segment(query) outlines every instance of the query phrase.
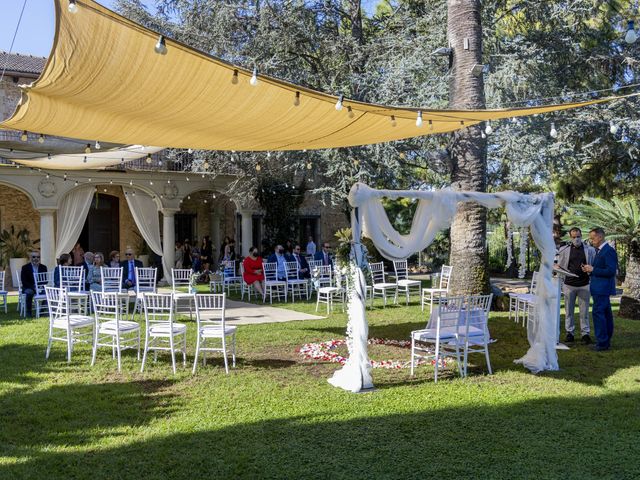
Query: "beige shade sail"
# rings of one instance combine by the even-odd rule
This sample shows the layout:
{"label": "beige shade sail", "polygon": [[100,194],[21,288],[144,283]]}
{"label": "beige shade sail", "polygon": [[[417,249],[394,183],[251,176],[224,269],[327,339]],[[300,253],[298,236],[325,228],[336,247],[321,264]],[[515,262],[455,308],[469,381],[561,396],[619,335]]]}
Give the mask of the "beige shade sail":
{"label": "beige shade sail", "polygon": [[[488,120],[552,112],[605,102],[617,97],[574,103],[517,109],[485,110],[444,110],[400,108],[344,100],[342,111],[335,108],[337,97],[300,87],[280,80],[259,75],[257,86],[250,85],[251,72],[226,63],[170,39],[166,40],[167,53],[163,56],[154,52],[157,34],[108,10],[92,0],[77,0],[78,10],[76,14],[68,12],[66,0],[55,0],[56,28],[53,51],[40,78],[31,85],[23,87],[23,97],[13,116],[0,124],[2,127],[39,133],[125,144],[159,145],[177,148],[252,151],[319,149],[371,144],[452,131]],[[416,126],[417,111],[422,111],[423,126]]]}

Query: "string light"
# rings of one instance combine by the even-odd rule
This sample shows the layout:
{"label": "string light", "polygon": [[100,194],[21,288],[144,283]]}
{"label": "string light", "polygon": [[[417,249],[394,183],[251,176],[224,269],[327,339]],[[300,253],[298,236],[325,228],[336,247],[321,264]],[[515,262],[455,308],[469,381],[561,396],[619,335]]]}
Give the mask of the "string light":
{"label": "string light", "polygon": [[91,148],[89,143],[87,143],[85,148],[84,151],[84,152],[88,154],[91,153]]}
{"label": "string light", "polygon": [[149,181],[149,185],[152,186],[153,186],[153,181]]}
{"label": "string light", "polygon": [[28,139],[28,135],[26,130],[24,130],[20,137],[21,141],[26,142]]}
{"label": "string light", "polygon": [[190,154],[194,153],[192,152],[194,151],[190,148],[186,151]]}
{"label": "string light", "polygon": [[255,170],[259,172],[260,170],[261,172],[261,166],[258,162],[255,167]]}
{"label": "string light", "polygon": [[92,179],[90,178],[88,178],[88,182],[90,183]]}
{"label": "string light", "polygon": [[189,182],[190,181],[189,177],[186,177],[186,181]]}
{"label": "string light", "polygon": [[152,162],[151,154],[147,154],[147,158],[146,156],[145,162],[148,164],[151,164]]}
{"label": "string light", "polygon": [[85,155],[83,158],[83,163],[87,163],[87,158]]}
{"label": "string light", "polygon": [[187,198],[189,201],[191,199],[190,195],[188,195]]}
{"label": "string light", "polygon": [[432,120],[428,120],[429,127],[429,131],[430,129],[432,132],[433,128],[433,122]]}
{"label": "string light", "polygon": [[313,168],[313,164],[310,162],[308,162],[306,166],[307,169],[310,170]]}
{"label": "string light", "polygon": [[40,144],[44,143],[45,139],[45,138],[43,134],[40,134],[38,140],[38,141]]}
{"label": "string light", "polygon": [[45,179],[49,179],[50,178],[50,174],[48,172],[45,177],[47,178]]}
{"label": "string light", "polygon": [[493,131],[490,121],[488,121],[486,122],[486,126],[484,132],[485,133],[487,134],[485,135],[490,135]]}
{"label": "string light", "polygon": [[154,48],[155,53],[159,54],[160,55],[166,55],[167,51],[166,42],[164,35],[160,35],[156,44]]}
{"label": "string light", "polygon": [[67,174],[65,173],[63,177],[63,181],[66,181],[67,179]]}
{"label": "string light", "polygon": [[486,136],[485,131],[481,130],[481,137],[482,139],[486,139],[487,138],[487,134]]}
{"label": "string light", "polygon": [[170,184],[171,182],[171,181],[169,178],[167,181],[167,184]]}
{"label": "string light", "polygon": [[299,106],[300,104],[300,92],[296,92],[295,97],[293,103],[294,106]]}
{"label": "string light", "polygon": [[395,117],[393,114],[390,118],[390,122],[392,127],[396,127],[397,126],[397,122]]}
{"label": "string light", "polygon": [[78,186],[78,181],[74,181],[74,186]]}
{"label": "string light", "polygon": [[214,192],[212,195],[213,200],[214,199],[216,199],[216,196]]}
{"label": "string light", "polygon": [[628,21],[627,31],[625,35],[624,39],[626,43],[631,44],[635,43],[637,39],[637,35],[634,28],[634,23],[633,19]]}
{"label": "string light", "polygon": [[205,162],[203,164],[203,168],[206,170],[208,170],[210,165],[209,164],[207,160],[205,160]]}
{"label": "string light", "polygon": [[[234,70],[232,77],[231,83],[235,85],[238,84],[238,70]],[[191,150],[192,149],[189,149],[189,153],[192,153]]]}
{"label": "string light", "polygon": [[355,115],[350,105],[349,107],[348,105],[347,109],[348,113],[348,117],[350,118],[354,118]]}
{"label": "string light", "polygon": [[50,161],[51,158],[51,155],[52,154],[48,153],[47,156],[47,157]]}
{"label": "string light", "polygon": [[207,199],[205,198],[203,202],[205,203],[203,204],[207,204]]}
{"label": "string light", "polygon": [[618,132],[618,127],[612,120],[610,123],[610,132],[613,136],[614,135]]}
{"label": "string light", "polygon": [[557,131],[554,123],[551,124],[550,136],[555,139],[556,138],[558,137],[558,131]]}
{"label": "string light", "polygon": [[337,111],[341,111],[343,107],[343,101],[344,97],[341,93],[335,105],[335,108]]}
{"label": "string light", "polygon": [[76,0],[69,0],[68,7],[68,11],[73,14],[77,13],[78,9],[78,7],[76,3]]}
{"label": "string light", "polygon": [[133,191],[132,192],[132,196],[136,196],[136,194],[135,190]]}
{"label": "string light", "polygon": [[100,142],[96,140],[95,144],[95,148],[96,150],[100,150],[101,148],[101,146]]}
{"label": "string light", "polygon": [[271,151],[267,152],[267,158],[270,158],[271,156],[271,152],[269,152]]}
{"label": "string light", "polygon": [[416,126],[418,127],[422,127],[423,124],[422,113],[421,111],[418,111],[416,121]]}
{"label": "string light", "polygon": [[249,82],[252,86],[257,86],[258,82],[257,73],[257,68],[254,67],[253,72],[253,74]]}
{"label": "string light", "polygon": [[113,180],[110,180],[109,183],[111,185],[113,185]]}
{"label": "string light", "polygon": [[131,180],[130,179],[129,186],[133,186],[133,181]]}

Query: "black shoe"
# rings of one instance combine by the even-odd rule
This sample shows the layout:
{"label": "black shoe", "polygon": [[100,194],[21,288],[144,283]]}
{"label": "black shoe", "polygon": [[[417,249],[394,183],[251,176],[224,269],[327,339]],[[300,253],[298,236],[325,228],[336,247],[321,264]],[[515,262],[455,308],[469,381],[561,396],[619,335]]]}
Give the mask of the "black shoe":
{"label": "black shoe", "polygon": [[581,339],[583,344],[588,345],[592,343],[592,341],[591,337],[587,334],[584,334]]}
{"label": "black shoe", "polygon": [[567,333],[565,339],[566,342],[571,343],[575,341],[574,336],[572,333]]}

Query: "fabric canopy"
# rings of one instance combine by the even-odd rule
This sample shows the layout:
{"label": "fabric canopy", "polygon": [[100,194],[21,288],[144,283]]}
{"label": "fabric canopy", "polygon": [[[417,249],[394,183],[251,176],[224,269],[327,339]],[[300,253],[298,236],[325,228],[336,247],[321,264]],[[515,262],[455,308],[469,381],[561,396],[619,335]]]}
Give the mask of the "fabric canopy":
{"label": "fabric canopy", "polygon": [[[172,40],[166,40],[167,55],[154,54],[157,34],[108,10],[92,0],[77,0],[78,10],[74,15],[67,10],[67,1],[56,0],[56,32],[53,51],[39,80],[23,89],[23,97],[14,115],[0,125],[9,128],[53,135],[92,139],[123,144],[162,145],[166,147],[250,151],[320,149],[370,144],[452,131],[488,120],[544,113],[586,106],[611,100],[607,99],[518,109],[486,110],[441,110],[391,107],[357,102],[345,98],[341,111],[335,109],[337,97],[304,88],[272,78],[259,76],[257,86],[250,85],[251,72],[229,64]],[[422,127],[416,126],[416,116],[420,109],[424,123]]]}

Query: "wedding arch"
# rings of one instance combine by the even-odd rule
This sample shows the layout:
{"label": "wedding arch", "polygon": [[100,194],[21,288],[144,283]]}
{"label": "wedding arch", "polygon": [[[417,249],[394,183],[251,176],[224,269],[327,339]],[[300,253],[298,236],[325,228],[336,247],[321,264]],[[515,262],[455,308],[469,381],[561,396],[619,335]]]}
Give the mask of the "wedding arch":
{"label": "wedding arch", "polygon": [[[332,385],[354,392],[373,388],[370,363],[367,351],[368,327],[366,316],[365,280],[362,270],[364,259],[364,251],[360,240],[363,235],[371,239],[380,253],[389,260],[401,260],[429,246],[439,231],[450,226],[459,202],[476,202],[488,208],[505,208],[509,220],[516,226],[530,228],[533,240],[541,252],[541,262],[534,321],[529,323],[528,334],[529,348],[525,355],[515,361],[535,373],[546,370],[558,370],[556,347],[557,309],[558,292],[553,284],[552,275],[555,246],[552,233],[554,198],[553,193],[533,194],[523,194],[515,192],[486,193],[448,190],[431,191],[393,190],[375,190],[362,183],[357,183],[350,189],[349,202],[352,208],[352,222],[353,242],[350,265],[350,286],[348,296],[348,312],[347,343],[350,358],[329,380]],[[401,198],[411,198],[419,201],[409,235],[401,235],[392,226],[381,202],[384,197],[392,199]]]}

